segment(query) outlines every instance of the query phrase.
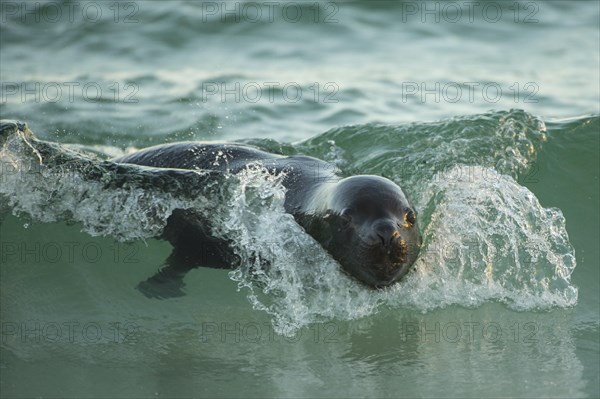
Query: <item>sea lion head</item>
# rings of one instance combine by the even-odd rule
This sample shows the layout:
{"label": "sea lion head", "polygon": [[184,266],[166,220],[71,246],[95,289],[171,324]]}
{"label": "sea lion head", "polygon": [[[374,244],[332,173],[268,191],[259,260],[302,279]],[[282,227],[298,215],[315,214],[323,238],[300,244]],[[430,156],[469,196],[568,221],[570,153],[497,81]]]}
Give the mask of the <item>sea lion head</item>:
{"label": "sea lion head", "polygon": [[330,238],[327,242],[327,249],[347,273],[371,287],[380,288],[393,284],[406,275],[418,256],[422,242],[417,221],[417,213],[399,186],[387,178],[376,176],[361,175],[346,178],[339,181],[330,192],[326,215]]}

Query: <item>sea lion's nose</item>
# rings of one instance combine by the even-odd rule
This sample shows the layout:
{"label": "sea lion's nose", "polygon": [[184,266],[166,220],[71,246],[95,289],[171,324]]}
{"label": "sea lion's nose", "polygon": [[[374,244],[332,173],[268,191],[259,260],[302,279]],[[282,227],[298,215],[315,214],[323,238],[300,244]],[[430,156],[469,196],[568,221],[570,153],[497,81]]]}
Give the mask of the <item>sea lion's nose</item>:
{"label": "sea lion's nose", "polygon": [[374,229],[375,233],[380,240],[383,247],[389,248],[398,238],[400,234],[396,226],[392,221],[383,220],[375,222]]}

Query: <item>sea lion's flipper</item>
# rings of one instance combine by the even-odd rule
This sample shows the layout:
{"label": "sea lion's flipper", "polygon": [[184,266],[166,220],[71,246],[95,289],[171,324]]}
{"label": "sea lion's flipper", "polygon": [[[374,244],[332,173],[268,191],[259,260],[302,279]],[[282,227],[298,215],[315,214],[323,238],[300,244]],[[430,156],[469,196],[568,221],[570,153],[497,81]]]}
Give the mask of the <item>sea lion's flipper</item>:
{"label": "sea lion's flipper", "polygon": [[144,295],[149,298],[163,299],[168,298],[180,297],[185,295],[184,291],[182,290],[185,285],[183,278],[188,270],[181,270],[171,264],[167,263],[160,268],[155,274],[146,280],[139,283],[136,288]]}
{"label": "sea lion's flipper", "polygon": [[213,236],[211,224],[207,218],[193,209],[176,209],[169,217],[161,238],[170,242],[174,248],[173,252],[169,258],[169,263],[178,265],[180,269],[185,268],[189,269],[201,266],[206,267],[224,269],[232,269],[235,258],[231,252],[229,241]]}
{"label": "sea lion's flipper", "polygon": [[185,285],[183,279],[189,270],[199,267],[229,269],[234,266],[235,258],[231,253],[228,241],[214,237],[210,233],[211,229],[208,220],[194,210],[176,209],[169,218],[161,238],[169,241],[174,247],[173,251],[162,267],[153,276],[137,285],[137,289],[149,298],[166,298],[179,297],[185,295],[182,289]]}

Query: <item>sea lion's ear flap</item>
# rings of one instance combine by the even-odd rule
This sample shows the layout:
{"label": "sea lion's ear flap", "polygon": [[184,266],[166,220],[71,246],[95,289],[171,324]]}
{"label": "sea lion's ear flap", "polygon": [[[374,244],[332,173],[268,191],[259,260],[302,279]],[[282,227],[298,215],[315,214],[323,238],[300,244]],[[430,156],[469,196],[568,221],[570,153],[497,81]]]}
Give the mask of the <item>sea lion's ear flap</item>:
{"label": "sea lion's ear flap", "polygon": [[350,220],[352,219],[355,211],[351,208],[345,208],[341,211],[340,216],[345,219]]}
{"label": "sea lion's ear flap", "polygon": [[405,212],[404,217],[404,221],[408,223],[411,226],[415,224],[416,223],[416,219],[417,217],[416,212],[410,209],[406,209]]}

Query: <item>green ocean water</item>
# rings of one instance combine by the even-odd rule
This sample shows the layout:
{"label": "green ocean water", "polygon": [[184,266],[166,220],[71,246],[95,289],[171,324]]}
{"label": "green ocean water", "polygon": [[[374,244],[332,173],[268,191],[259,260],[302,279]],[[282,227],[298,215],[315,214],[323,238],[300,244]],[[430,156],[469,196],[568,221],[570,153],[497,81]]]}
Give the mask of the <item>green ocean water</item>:
{"label": "green ocean water", "polygon": [[[1,321],[0,392],[3,397],[599,397],[599,292],[600,12],[597,1],[501,2],[148,2],[0,2],[0,118],[23,120],[42,142],[12,133],[0,151],[0,315]],[[330,161],[346,175],[379,174],[396,181],[414,201],[422,219],[423,252],[414,272],[393,288],[377,292],[364,289],[339,272],[335,263],[282,212],[280,184],[255,173],[224,185],[220,195],[189,199],[184,189],[168,191],[146,186],[127,190],[106,185],[112,178],[100,161],[141,147],[183,140],[238,140],[281,154],[306,154]],[[170,244],[153,238],[172,209],[186,205],[204,208],[234,240],[241,256],[267,258],[273,265],[272,273],[196,269],[186,277],[186,297],[168,300],[149,300],[133,288],[154,272],[170,252]],[[44,154],[44,168],[35,166],[44,141],[61,144]]]}

